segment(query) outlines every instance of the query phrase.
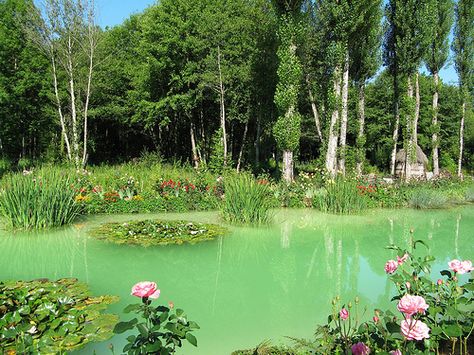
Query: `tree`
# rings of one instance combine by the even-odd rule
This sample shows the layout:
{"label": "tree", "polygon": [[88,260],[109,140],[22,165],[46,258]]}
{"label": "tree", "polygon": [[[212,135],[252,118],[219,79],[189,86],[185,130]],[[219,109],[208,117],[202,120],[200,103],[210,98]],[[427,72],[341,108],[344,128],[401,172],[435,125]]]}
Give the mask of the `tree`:
{"label": "tree", "polygon": [[[390,0],[386,8],[387,29],[385,37],[385,61],[394,77],[395,83],[394,88],[395,106],[394,111],[395,121],[393,138],[394,144],[391,161],[391,172],[394,172],[396,150],[398,137],[399,115],[399,106],[402,102],[405,121],[404,146],[407,155],[405,167],[405,179],[409,180],[411,176],[411,167],[416,158],[417,130],[417,112],[419,108],[415,99],[414,86],[421,61],[424,57],[429,43],[432,31],[433,15],[433,5],[432,0]],[[405,87],[405,91],[402,95],[403,100],[400,101],[399,85],[401,82]]]}
{"label": "tree", "polygon": [[299,146],[301,117],[298,111],[298,96],[300,89],[300,82],[302,78],[302,68],[297,53],[297,40],[301,27],[297,20],[302,3],[302,1],[296,1],[287,0],[285,1],[274,1],[275,7],[280,16],[278,28],[278,32],[280,43],[277,53],[279,61],[278,74],[278,82],[275,94],[275,103],[279,112],[279,116],[273,128],[273,133],[276,141],[279,148],[283,150],[283,162],[282,171],[283,179],[288,183],[293,182],[293,155]]}
{"label": "tree", "polygon": [[433,78],[433,101],[432,106],[433,114],[432,123],[433,127],[432,140],[432,150],[433,170],[434,176],[439,176],[439,131],[438,114],[439,88],[440,84],[439,79],[439,71],[443,68],[447,61],[449,52],[449,35],[453,21],[453,4],[452,0],[436,0],[436,12],[434,25],[433,35],[426,58],[426,64]]}
{"label": "tree", "polygon": [[462,167],[464,140],[464,128],[465,122],[471,110],[470,105],[472,105],[472,97],[474,89],[474,0],[458,0],[455,11],[455,26],[453,48],[455,55],[455,68],[458,74],[458,78],[461,106],[461,117],[459,129],[459,152],[457,173],[462,179]]}
{"label": "tree", "polygon": [[[88,157],[87,150],[89,105],[92,87],[92,81],[99,30],[95,23],[95,9],[93,0],[46,0],[42,8],[38,9],[32,6],[30,10],[32,16],[29,31],[29,37],[44,51],[51,63],[54,90],[59,119],[63,136],[67,151],[67,157],[77,168],[85,166]],[[64,105],[62,96],[60,92],[62,88],[68,91],[68,104]],[[65,74],[64,83],[59,81],[63,78],[60,72],[61,68]]]}

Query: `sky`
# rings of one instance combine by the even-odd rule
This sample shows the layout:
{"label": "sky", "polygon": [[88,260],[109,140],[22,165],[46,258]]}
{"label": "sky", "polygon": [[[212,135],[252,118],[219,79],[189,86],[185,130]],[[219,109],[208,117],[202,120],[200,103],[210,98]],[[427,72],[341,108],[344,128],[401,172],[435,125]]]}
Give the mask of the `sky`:
{"label": "sky", "polygon": [[[96,0],[96,2],[98,13],[98,22],[102,28],[118,25],[131,15],[137,13],[141,12],[149,6],[155,3],[157,0]],[[444,83],[451,84],[456,84],[458,79],[451,59],[450,63],[440,72],[440,76]],[[422,72],[427,72],[426,68],[422,68]]]}

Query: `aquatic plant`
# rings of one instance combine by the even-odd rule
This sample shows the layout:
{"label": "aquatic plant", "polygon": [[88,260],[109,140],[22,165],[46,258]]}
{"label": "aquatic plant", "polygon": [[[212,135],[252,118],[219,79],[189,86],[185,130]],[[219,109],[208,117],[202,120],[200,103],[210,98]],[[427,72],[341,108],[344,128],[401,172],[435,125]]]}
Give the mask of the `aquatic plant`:
{"label": "aquatic plant", "polygon": [[268,185],[257,182],[253,177],[246,174],[231,176],[225,178],[224,187],[225,194],[220,208],[223,218],[229,222],[243,224],[261,224],[268,223],[271,217],[269,211],[272,206],[271,193]]}
{"label": "aquatic plant", "polygon": [[117,302],[119,297],[109,296],[102,296],[94,297],[90,295],[87,285],[74,279],[62,279],[55,281],[42,280],[28,281],[10,281],[0,282],[0,354],[33,354],[38,353],[57,354],[78,349],[91,342],[99,342],[109,339],[113,334],[112,329],[118,321],[117,315],[101,313],[109,304]]}
{"label": "aquatic plant", "polygon": [[34,174],[9,174],[4,177],[1,182],[0,199],[0,214],[4,216],[9,227],[17,229],[37,229],[55,227],[65,225],[70,223],[80,214],[80,205],[75,202],[75,192],[71,187],[72,179],[66,175],[55,169],[49,170],[40,170]]}
{"label": "aquatic plant", "polygon": [[409,198],[409,205],[414,208],[419,209],[432,209],[441,208],[445,207],[448,201],[448,197],[442,192],[438,190],[419,189],[415,189],[411,194]]}
{"label": "aquatic plant", "polygon": [[350,214],[359,212],[367,208],[367,197],[364,195],[369,192],[364,188],[363,191],[355,180],[345,178],[341,176],[336,176],[335,180],[330,180],[326,181],[323,191],[319,191],[315,196],[315,201],[313,204],[322,211],[327,213],[342,214]]}
{"label": "aquatic plant", "polygon": [[191,333],[195,330],[200,329],[197,323],[189,320],[182,309],[175,309],[173,302],[168,302],[168,307],[160,305],[156,307],[152,306],[152,300],[157,299],[161,293],[155,282],[143,281],[133,285],[131,294],[141,299],[141,304],[131,304],[124,309],[125,314],[132,312],[139,316],[127,321],[121,322],[116,325],[114,329],[115,333],[120,334],[133,329],[137,329],[137,334],[128,336],[127,339],[128,342],[123,349],[123,353],[134,354],[172,354],[183,345],[183,340],[187,340],[192,345],[197,346],[197,338]]}
{"label": "aquatic plant", "polygon": [[91,235],[97,239],[104,240],[118,244],[138,245],[147,247],[150,246],[174,244],[193,243],[214,239],[227,233],[226,229],[218,225],[197,223],[186,221],[139,220],[141,221],[133,221],[117,223],[106,223],[91,231]]}

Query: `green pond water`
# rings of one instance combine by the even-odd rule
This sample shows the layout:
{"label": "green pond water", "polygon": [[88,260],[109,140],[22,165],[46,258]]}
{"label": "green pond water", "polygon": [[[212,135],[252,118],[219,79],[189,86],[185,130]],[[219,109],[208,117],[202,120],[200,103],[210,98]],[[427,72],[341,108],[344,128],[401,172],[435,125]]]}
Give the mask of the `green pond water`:
{"label": "green pond water", "polygon": [[[111,307],[111,312],[120,314],[125,305],[139,300],[129,294],[132,285],[141,280],[156,281],[161,291],[160,302],[166,304],[170,301],[185,309],[190,319],[197,321],[202,328],[195,333],[198,339],[198,349],[187,343],[179,354],[228,354],[233,350],[257,345],[262,340],[271,339],[276,343],[286,342],[285,336],[300,337],[311,337],[316,325],[324,322],[331,309],[331,299],[338,294],[344,300],[359,295],[362,307],[367,304],[366,317],[371,319],[373,307],[395,307],[388,302],[394,291],[384,272],[385,261],[396,256],[384,246],[393,243],[406,247],[412,238],[425,240],[437,259],[434,273],[446,267],[446,263],[453,258],[472,259],[474,255],[473,237],[474,231],[474,207],[469,206],[437,211],[391,210],[370,211],[361,216],[336,216],[326,215],[310,210],[276,210],[273,224],[266,228],[230,227],[231,235],[202,244],[146,248],[116,245],[94,240],[87,236],[88,230],[99,223],[156,217],[171,219],[184,219],[203,222],[220,222],[216,212],[175,214],[97,216],[85,219],[68,228],[38,233],[14,233],[0,230],[0,280],[75,277],[89,284],[94,295],[111,294],[120,296],[121,301]],[[124,337],[117,336],[107,342],[91,345],[78,352],[82,354],[110,354],[107,345],[113,342],[117,352],[123,348]]]}

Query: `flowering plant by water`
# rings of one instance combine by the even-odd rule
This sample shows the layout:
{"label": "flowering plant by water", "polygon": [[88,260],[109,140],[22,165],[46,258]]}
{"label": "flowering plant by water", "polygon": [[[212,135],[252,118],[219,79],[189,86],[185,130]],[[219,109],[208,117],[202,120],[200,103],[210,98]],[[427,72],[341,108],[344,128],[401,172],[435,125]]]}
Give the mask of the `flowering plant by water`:
{"label": "flowering plant by water", "polygon": [[123,349],[123,353],[134,354],[174,354],[177,347],[182,347],[182,341],[186,340],[193,345],[197,347],[197,339],[191,332],[199,328],[198,324],[189,320],[182,309],[175,309],[174,304],[169,302],[168,307],[160,305],[156,306],[152,306],[152,301],[157,299],[160,295],[160,291],[155,282],[145,281],[136,284],[132,287],[131,294],[141,299],[141,303],[137,304],[131,304],[124,309],[125,313],[134,313],[138,316],[128,321],[118,323],[113,330],[117,334],[123,333],[129,330],[135,329],[138,334],[127,336],[127,343]]}

